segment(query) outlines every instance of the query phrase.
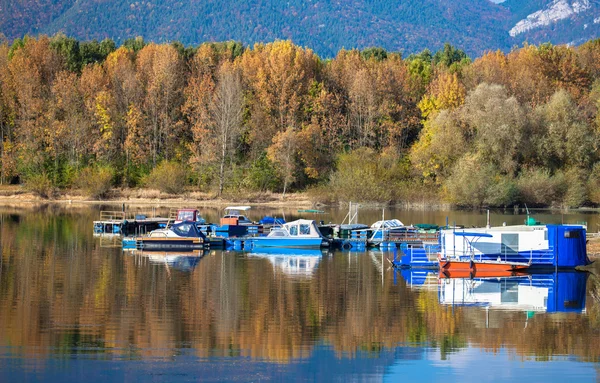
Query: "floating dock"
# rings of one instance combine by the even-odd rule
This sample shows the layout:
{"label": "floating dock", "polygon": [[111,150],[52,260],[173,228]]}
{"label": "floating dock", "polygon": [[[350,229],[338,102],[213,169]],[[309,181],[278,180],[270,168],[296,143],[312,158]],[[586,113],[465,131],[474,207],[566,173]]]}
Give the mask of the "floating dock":
{"label": "floating dock", "polygon": [[101,211],[99,220],[93,221],[94,233],[100,235],[104,234],[131,235],[137,235],[144,234],[156,229],[166,226],[171,218],[159,217],[152,217],[150,218],[145,215],[139,214],[131,217],[127,217],[126,213],[122,211]]}

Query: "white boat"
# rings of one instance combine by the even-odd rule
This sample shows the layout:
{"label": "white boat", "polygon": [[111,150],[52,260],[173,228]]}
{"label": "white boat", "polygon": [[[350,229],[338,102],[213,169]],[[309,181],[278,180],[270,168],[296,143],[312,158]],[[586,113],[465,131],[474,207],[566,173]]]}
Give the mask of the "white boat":
{"label": "white boat", "polygon": [[449,260],[493,261],[530,264],[532,266],[573,267],[589,263],[586,251],[586,228],[582,225],[513,225],[507,226],[461,229],[445,229],[441,231],[440,238],[441,249],[440,254],[441,258]]}
{"label": "white boat", "polygon": [[281,248],[317,248],[329,246],[330,240],[321,234],[314,220],[309,220],[301,219],[284,224],[280,227],[272,229],[270,233],[265,237],[257,237],[252,239],[253,247],[258,248],[276,247]]}
{"label": "white boat", "polygon": [[244,225],[254,223],[249,219],[248,219],[245,213],[252,208],[249,206],[230,206],[225,208],[225,213],[221,220],[221,225]]}

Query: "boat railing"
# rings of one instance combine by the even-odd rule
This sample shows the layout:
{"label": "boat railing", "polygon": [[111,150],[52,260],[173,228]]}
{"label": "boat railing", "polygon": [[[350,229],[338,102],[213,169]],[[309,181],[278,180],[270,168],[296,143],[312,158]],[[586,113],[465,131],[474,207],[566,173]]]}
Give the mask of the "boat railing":
{"label": "boat railing", "polygon": [[100,221],[121,221],[125,220],[125,212],[121,211],[101,211],[100,214]]}
{"label": "boat railing", "polygon": [[[385,242],[416,242],[439,243],[439,232],[431,233],[421,233],[417,231],[409,230],[401,232],[396,232],[388,230],[384,230],[382,233],[381,240]],[[371,239],[375,238],[374,234]]]}
{"label": "boat railing", "polygon": [[[424,253],[427,262],[433,262],[437,261],[440,253],[441,248],[439,244],[433,245],[425,245],[425,246],[414,244],[410,244],[406,243],[400,246],[401,251],[402,250],[406,249],[408,254],[410,254],[412,259],[411,264],[418,258],[421,262],[425,261],[422,254]],[[417,251],[414,250],[421,250]]]}
{"label": "boat railing", "polygon": [[[500,252],[494,260],[500,262],[526,263],[530,265],[533,264],[555,264],[555,256],[554,247],[552,246],[545,250],[536,251],[536,250],[523,251],[513,250],[508,247],[503,245]],[[466,241],[461,250],[451,250],[446,248],[442,251],[444,258],[465,261],[471,260],[475,262],[479,261],[480,262],[485,260],[490,261],[489,254],[484,251],[478,250],[474,245],[475,241]]]}
{"label": "boat railing", "polygon": [[149,237],[163,237],[167,238],[168,236],[166,232],[158,231],[154,231],[149,233]]}

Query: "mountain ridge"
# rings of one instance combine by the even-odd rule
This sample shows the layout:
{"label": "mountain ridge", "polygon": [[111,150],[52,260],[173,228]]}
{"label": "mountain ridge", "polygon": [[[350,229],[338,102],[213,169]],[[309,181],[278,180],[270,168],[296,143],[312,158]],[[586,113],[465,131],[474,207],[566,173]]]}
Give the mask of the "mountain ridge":
{"label": "mountain ridge", "polygon": [[[118,43],[135,36],[141,36],[150,41],[162,42],[178,40],[187,45],[195,45],[207,41],[236,40],[248,45],[280,39],[289,39],[300,45],[310,47],[323,57],[332,57],[341,49],[379,47],[408,54],[425,49],[438,50],[447,42],[460,47],[474,57],[485,51],[500,49],[506,51],[525,42],[533,43],[550,42],[558,44],[589,40],[600,36],[600,0],[532,0],[528,1],[508,0],[498,4],[487,0],[432,0],[390,1],[370,0],[362,2],[291,0],[284,3],[271,0],[229,0],[225,1],[205,0],[184,0],[180,1],[148,0],[125,3],[114,0],[0,0],[0,31],[10,40],[29,34],[53,34],[60,32],[82,40],[112,38]],[[527,22],[535,14],[542,18],[557,7],[575,11],[548,22]]]}

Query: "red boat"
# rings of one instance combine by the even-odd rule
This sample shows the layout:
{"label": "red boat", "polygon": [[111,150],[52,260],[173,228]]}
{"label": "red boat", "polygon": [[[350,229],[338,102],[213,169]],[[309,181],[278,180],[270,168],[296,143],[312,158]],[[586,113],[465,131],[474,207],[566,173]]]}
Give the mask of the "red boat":
{"label": "red boat", "polygon": [[512,276],[525,270],[530,267],[530,263],[521,263],[498,261],[488,261],[469,259],[471,260],[453,260],[439,257],[439,270],[440,276],[444,275],[447,278],[461,278],[477,276],[478,277],[493,277]]}

